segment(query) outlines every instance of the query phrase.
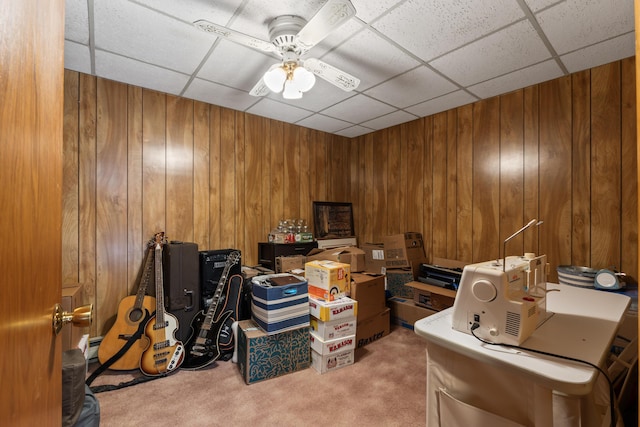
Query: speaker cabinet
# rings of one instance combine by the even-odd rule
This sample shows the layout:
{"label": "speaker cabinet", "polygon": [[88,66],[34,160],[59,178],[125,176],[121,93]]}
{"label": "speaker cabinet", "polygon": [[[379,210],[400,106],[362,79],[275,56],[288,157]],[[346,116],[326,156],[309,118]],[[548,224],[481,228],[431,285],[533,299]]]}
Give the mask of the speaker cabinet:
{"label": "speaker cabinet", "polygon": [[[200,259],[200,280],[202,300],[201,305],[205,311],[210,305],[226,264],[227,258],[231,253],[239,250],[233,249],[221,249],[215,250],[200,251],[199,255]],[[236,264],[231,267],[228,276],[241,275],[241,259]]]}

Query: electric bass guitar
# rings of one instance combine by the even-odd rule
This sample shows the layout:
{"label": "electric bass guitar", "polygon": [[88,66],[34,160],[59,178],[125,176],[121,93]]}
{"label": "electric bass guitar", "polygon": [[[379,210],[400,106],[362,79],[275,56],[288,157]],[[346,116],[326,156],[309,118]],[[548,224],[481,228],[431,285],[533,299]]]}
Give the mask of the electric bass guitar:
{"label": "electric bass guitar", "polygon": [[[120,302],[115,322],[103,339],[98,349],[98,361],[103,365],[112,357],[118,353],[138,330],[141,322],[145,321],[145,313],[154,314],[156,301],[154,297],[146,295],[147,288],[153,274],[154,244],[163,239],[163,233],[157,233],[154,238],[148,242],[146,256],[142,274],[136,296],[131,295],[126,297]],[[130,348],[108,367],[113,370],[129,370],[138,369],[142,353],[148,345],[148,338],[143,335],[132,344]]]}
{"label": "electric bass guitar", "polygon": [[140,369],[146,376],[158,376],[167,374],[178,369],[184,360],[184,347],[182,342],[176,340],[175,335],[178,328],[178,321],[175,316],[165,311],[164,302],[162,259],[162,247],[160,243],[156,243],[155,250],[155,278],[156,304],[155,315],[146,323],[145,332],[150,344],[142,354],[140,362]]}
{"label": "electric bass guitar", "polygon": [[227,257],[226,263],[215,291],[210,305],[205,315],[203,310],[196,314],[191,323],[191,335],[185,344],[186,352],[185,360],[182,366],[183,369],[194,370],[208,366],[219,358],[221,354],[219,342],[221,330],[229,317],[233,314],[233,310],[228,310],[222,313],[219,313],[221,307],[225,306],[224,302],[228,296],[229,292],[228,279],[229,272],[233,266],[239,262],[241,256],[239,251],[233,251]]}

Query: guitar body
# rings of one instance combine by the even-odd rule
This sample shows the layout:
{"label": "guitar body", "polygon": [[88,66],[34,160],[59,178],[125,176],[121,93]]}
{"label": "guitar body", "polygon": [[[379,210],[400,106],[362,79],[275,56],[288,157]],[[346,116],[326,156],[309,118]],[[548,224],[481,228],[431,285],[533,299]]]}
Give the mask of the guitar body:
{"label": "guitar body", "polygon": [[240,251],[233,251],[227,258],[224,269],[213,296],[212,301],[205,315],[203,311],[199,312],[193,320],[191,324],[192,333],[186,344],[186,358],[183,368],[195,370],[209,365],[219,358],[225,351],[221,346],[221,336],[231,343],[232,337],[227,336],[231,333],[230,321],[232,324],[236,309],[233,302],[229,308],[227,303],[230,288],[228,278],[230,269],[236,264],[240,262]]}
{"label": "guitar body", "polygon": [[[120,303],[115,323],[104,337],[98,349],[98,359],[101,365],[106,363],[113,355],[117,354],[127,342],[130,337],[139,329],[140,323],[144,321],[145,314],[145,310],[154,314],[156,302],[154,297],[149,296],[145,296],[142,300],[141,308],[137,307],[136,302],[136,296],[126,296]],[[149,345],[149,339],[143,334],[127,351],[112,364],[109,368],[115,370],[132,370],[139,368],[141,357],[143,352]]]}
{"label": "guitar body", "polygon": [[220,297],[220,306],[219,311],[224,312],[230,311],[231,315],[225,320],[221,322],[221,329],[218,343],[220,350],[222,359],[228,360],[232,357],[235,347],[234,335],[232,330],[232,326],[235,321],[241,320],[241,304],[243,296],[244,280],[241,275],[233,275],[228,279],[228,283],[224,292],[224,297]]}
{"label": "guitar body", "polygon": [[192,333],[185,345],[186,353],[185,359],[182,365],[182,369],[193,370],[203,368],[211,364],[219,358],[221,354],[219,345],[220,339],[220,335],[227,321],[233,313],[230,310],[223,313],[211,326],[207,331],[201,329],[206,317],[204,311],[200,311],[194,318],[191,324]]}
{"label": "guitar body", "polygon": [[149,340],[149,344],[146,350],[143,351],[140,361],[140,368],[143,373],[148,376],[157,376],[169,373],[179,368],[183,362],[185,353],[183,344],[175,339],[175,334],[178,328],[178,321],[176,317],[169,313],[163,313],[164,323],[157,318],[157,312],[147,323],[145,330],[145,334]]}

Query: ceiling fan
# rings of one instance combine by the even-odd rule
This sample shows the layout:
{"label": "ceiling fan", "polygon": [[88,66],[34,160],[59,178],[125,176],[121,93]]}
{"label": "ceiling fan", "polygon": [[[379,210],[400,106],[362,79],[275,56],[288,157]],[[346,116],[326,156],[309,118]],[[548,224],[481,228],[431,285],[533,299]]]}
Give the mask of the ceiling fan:
{"label": "ceiling fan", "polygon": [[349,0],[328,0],[308,22],[299,16],[287,15],[276,17],[268,24],[270,42],[259,39],[204,20],[195,21],[194,25],[201,30],[260,51],[275,54],[282,58],[281,63],[272,65],[249,93],[254,96],[265,96],[271,91],[278,93],[282,92],[285,99],[298,99],[315,85],[315,75],[347,92],[356,89],[360,83],[359,79],[316,58],[301,59],[309,50],[356,14],[356,10]]}

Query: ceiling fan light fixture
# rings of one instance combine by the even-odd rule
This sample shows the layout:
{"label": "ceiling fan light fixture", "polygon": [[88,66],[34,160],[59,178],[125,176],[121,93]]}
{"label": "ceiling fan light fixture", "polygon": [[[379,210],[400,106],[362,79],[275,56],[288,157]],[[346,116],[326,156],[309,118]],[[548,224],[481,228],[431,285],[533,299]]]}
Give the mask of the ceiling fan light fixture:
{"label": "ceiling fan light fixture", "polygon": [[314,74],[303,67],[299,66],[294,69],[292,76],[292,81],[300,92],[306,92],[311,89],[314,85],[316,80]]}
{"label": "ceiling fan light fixture", "polygon": [[266,86],[272,91],[276,93],[280,93],[283,89],[284,84],[287,79],[287,73],[280,65],[276,65],[264,74],[263,79]]}
{"label": "ceiling fan light fixture", "polygon": [[302,93],[296,86],[293,82],[292,80],[286,80],[284,84],[283,97],[285,99],[301,99],[302,97]]}

